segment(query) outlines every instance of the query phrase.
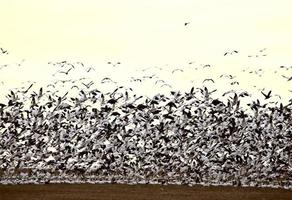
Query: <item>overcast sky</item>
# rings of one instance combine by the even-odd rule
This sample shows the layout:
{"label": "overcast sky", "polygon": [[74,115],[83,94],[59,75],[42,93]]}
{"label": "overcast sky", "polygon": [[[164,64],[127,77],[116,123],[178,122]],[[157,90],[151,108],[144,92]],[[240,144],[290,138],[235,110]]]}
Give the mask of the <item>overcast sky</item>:
{"label": "overcast sky", "polygon": [[[31,0],[0,0],[0,46],[9,51],[9,55],[0,55],[0,66],[9,63],[11,67],[0,70],[0,80],[5,82],[0,87],[11,88],[21,80],[35,80],[42,81],[51,79],[52,66],[46,65],[50,61],[68,60],[73,62],[80,61],[96,68],[92,76],[105,76],[111,74],[118,77],[130,77],[135,70],[153,66],[160,66],[164,70],[157,72],[159,76],[168,80],[177,86],[188,87],[193,77],[207,77],[214,78],[223,73],[231,73],[236,75],[242,86],[247,87],[258,84],[267,90],[272,89],[283,96],[290,97],[292,93],[288,91],[292,86],[292,81],[288,82],[281,75],[292,76],[292,70],[281,71],[274,73],[281,65],[292,66],[292,1],[288,0],[269,1],[265,0],[143,0]],[[247,67],[254,69],[264,68],[265,74],[260,78],[242,72],[242,69]],[[205,64],[211,64],[213,69],[194,70],[187,65],[190,61],[195,61],[194,67],[199,67]],[[184,68],[184,73],[175,76],[170,72],[176,68]],[[109,69],[108,61],[123,63],[114,69]],[[266,56],[248,57],[249,55],[256,56],[264,47]],[[224,56],[224,52],[238,50],[238,54]],[[216,87],[226,87],[223,82],[218,81]],[[22,62],[22,68],[13,64]],[[154,90],[145,86],[144,90]],[[186,21],[190,23],[185,26]]]}

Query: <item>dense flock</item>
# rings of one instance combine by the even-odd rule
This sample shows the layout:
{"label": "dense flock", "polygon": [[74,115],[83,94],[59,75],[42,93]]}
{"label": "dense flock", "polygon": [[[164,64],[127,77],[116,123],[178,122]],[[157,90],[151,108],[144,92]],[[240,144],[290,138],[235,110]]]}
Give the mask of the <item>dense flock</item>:
{"label": "dense flock", "polygon": [[246,107],[241,104],[242,98],[249,98],[246,93],[229,92],[227,100],[213,97],[207,87],[197,88],[190,88],[188,92],[172,91],[167,95],[161,94],[155,95],[151,98],[144,96],[137,96],[134,91],[122,86],[110,92],[104,93],[97,89],[81,89],[77,95],[71,95],[67,93],[58,96],[41,88],[36,91],[12,91],[7,95],[7,101],[0,103],[0,183],[7,183],[93,182],[97,183],[104,182],[133,184],[137,183],[186,184],[254,186],[286,187],[291,188],[292,172],[292,101],[284,105],[280,103],[275,104],[264,101],[250,99],[250,103]]}

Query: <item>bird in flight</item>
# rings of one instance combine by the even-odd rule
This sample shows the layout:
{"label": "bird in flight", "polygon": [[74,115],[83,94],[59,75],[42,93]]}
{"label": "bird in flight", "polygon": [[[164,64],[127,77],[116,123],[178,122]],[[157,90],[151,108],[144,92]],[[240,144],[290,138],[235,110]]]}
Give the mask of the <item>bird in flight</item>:
{"label": "bird in flight", "polygon": [[225,56],[229,55],[227,54],[232,55],[233,53],[237,53],[235,54],[240,53],[236,50],[234,50],[230,52],[225,52],[224,55]]}
{"label": "bird in flight", "polygon": [[189,22],[185,22],[184,25],[185,26],[189,25],[191,23]]}
{"label": "bird in flight", "polygon": [[96,70],[92,67],[90,67],[86,69],[86,73],[87,71],[88,73],[93,70],[93,71]]}
{"label": "bird in flight", "polygon": [[203,66],[203,68],[210,67],[212,66],[209,64],[207,64]]}
{"label": "bird in flight", "polygon": [[95,82],[91,81],[88,83],[87,84],[82,82],[82,83],[88,90],[94,83]]}
{"label": "bird in flight", "polygon": [[57,72],[62,73],[68,75],[68,73],[74,68],[70,68],[66,71],[59,71]]}
{"label": "bird in flight", "polygon": [[7,56],[8,52],[8,51],[3,49],[2,47],[0,48],[1,54],[6,54]]}
{"label": "bird in flight", "polygon": [[154,83],[156,84],[160,83],[158,82],[165,83],[165,81],[163,80],[158,80]]}
{"label": "bird in flight", "polygon": [[292,76],[290,77],[288,77],[284,75],[282,75],[282,77],[287,79],[287,81],[291,81],[292,80]]}
{"label": "bird in flight", "polygon": [[23,90],[23,94],[27,93],[31,88],[33,85],[32,83],[24,92]]}
{"label": "bird in flight", "polygon": [[271,91],[272,93],[271,89],[266,95],[263,91],[260,92],[264,95],[265,99],[269,99],[271,96]]}
{"label": "bird in flight", "polygon": [[173,87],[169,84],[165,83],[162,85],[161,86],[161,87],[165,87],[166,86],[170,88],[171,88]]}
{"label": "bird in flight", "polygon": [[117,65],[120,65],[122,63],[118,62],[114,63],[110,62],[107,63],[110,64],[114,67]]}
{"label": "bird in flight", "polygon": [[178,71],[183,72],[183,70],[181,69],[174,69],[172,72],[172,74]]}
{"label": "bird in flight", "polygon": [[234,81],[229,84],[234,85],[236,84],[239,85],[239,82],[238,81]]}
{"label": "bird in flight", "polygon": [[203,83],[209,81],[213,82],[214,83],[215,83],[213,79],[209,78],[205,79],[204,79]]}

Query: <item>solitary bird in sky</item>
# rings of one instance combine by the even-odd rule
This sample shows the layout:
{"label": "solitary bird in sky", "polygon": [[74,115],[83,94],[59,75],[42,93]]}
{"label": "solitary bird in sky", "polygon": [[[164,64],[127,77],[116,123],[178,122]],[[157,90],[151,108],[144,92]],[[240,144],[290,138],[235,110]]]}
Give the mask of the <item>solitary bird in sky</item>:
{"label": "solitary bird in sky", "polygon": [[189,22],[185,22],[184,25],[185,26],[189,25],[191,23]]}
{"label": "solitary bird in sky", "polygon": [[0,48],[1,54],[8,54],[8,51],[3,49],[2,47]]}
{"label": "solitary bird in sky", "polygon": [[228,52],[224,53],[224,57],[225,56],[229,55],[227,54],[232,55],[233,53],[237,53],[235,54],[240,53],[236,50],[231,51],[233,52]]}
{"label": "solitary bird in sky", "polygon": [[215,83],[213,79],[209,78],[205,79],[204,79],[203,83],[207,81],[211,81],[211,82]]}
{"label": "solitary bird in sky", "polygon": [[292,80],[292,76],[290,77],[288,77],[284,75],[282,75],[282,77],[287,79],[287,81],[291,81]]}
{"label": "solitary bird in sky", "polygon": [[203,68],[210,67],[212,66],[209,64],[207,64],[203,66]]}
{"label": "solitary bird in sky", "polygon": [[117,65],[120,65],[122,63],[118,62],[114,63],[110,62],[107,63],[110,64],[114,67]]}
{"label": "solitary bird in sky", "polygon": [[89,71],[96,70],[92,67],[88,67],[90,68],[86,69],[86,72],[91,72]]}
{"label": "solitary bird in sky", "polygon": [[174,69],[172,72],[172,74],[178,71],[183,72],[183,70],[181,69]]}

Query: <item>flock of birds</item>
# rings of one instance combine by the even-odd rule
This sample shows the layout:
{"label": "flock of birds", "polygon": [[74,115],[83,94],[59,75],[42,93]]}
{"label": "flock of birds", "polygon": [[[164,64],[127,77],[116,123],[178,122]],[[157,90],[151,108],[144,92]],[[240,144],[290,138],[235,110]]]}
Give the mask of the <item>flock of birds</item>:
{"label": "flock of birds", "polygon": [[[224,185],[251,186],[291,187],[292,173],[291,148],[292,136],[292,99],[286,104],[269,101],[274,95],[272,91],[261,91],[263,99],[251,100],[245,109],[241,103],[243,99],[250,97],[250,93],[233,90],[223,92],[222,97],[227,97],[227,101],[213,96],[214,91],[206,87],[193,87],[187,92],[171,90],[169,94],[159,94],[149,97],[137,94],[132,88],[120,86],[109,77],[105,77],[101,79],[101,84],[116,83],[116,89],[104,93],[94,86],[95,82],[86,78],[61,80],[35,90],[34,82],[30,82],[28,86],[12,90],[6,95],[7,101],[0,104],[0,183],[39,183],[62,182],[81,182],[140,183]],[[82,62],[72,63],[63,61],[49,64],[60,67],[52,76],[67,75],[79,66],[89,73],[95,69],[91,67],[87,68]],[[172,86],[154,74],[140,78],[132,77],[130,81],[137,82],[150,79],[164,87],[172,88]],[[77,90],[78,94],[74,96],[68,90],[60,94],[59,82],[62,86],[71,82],[71,90]],[[231,74],[223,74],[218,78],[228,78],[234,84],[239,84]],[[122,62],[107,62],[115,68]],[[205,79],[203,83],[215,83],[214,79]],[[180,73],[184,69],[174,69],[171,73]],[[203,64],[204,69],[212,66]],[[239,53],[232,51],[227,54]],[[286,81],[292,81],[289,76]]]}

